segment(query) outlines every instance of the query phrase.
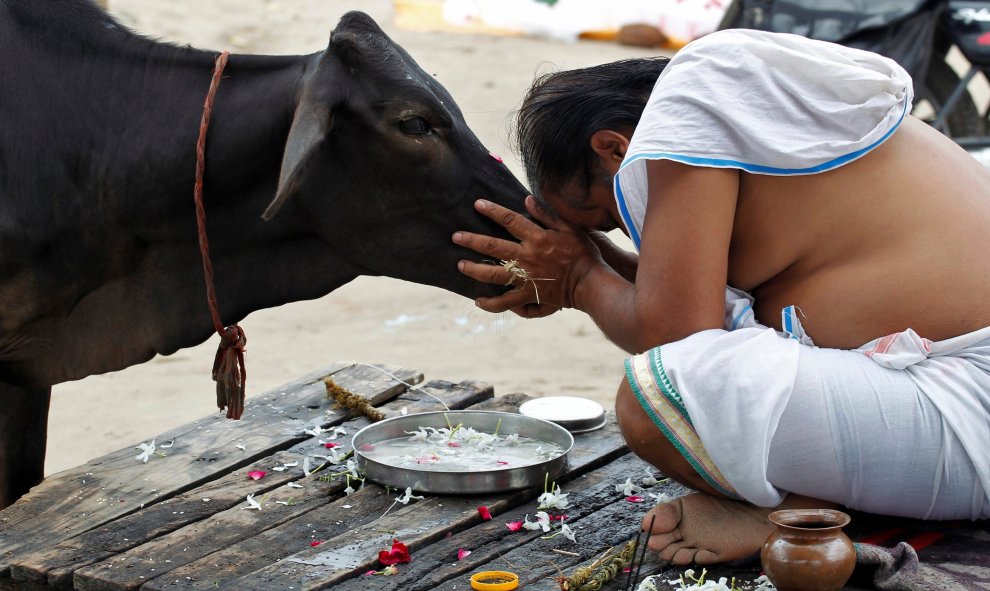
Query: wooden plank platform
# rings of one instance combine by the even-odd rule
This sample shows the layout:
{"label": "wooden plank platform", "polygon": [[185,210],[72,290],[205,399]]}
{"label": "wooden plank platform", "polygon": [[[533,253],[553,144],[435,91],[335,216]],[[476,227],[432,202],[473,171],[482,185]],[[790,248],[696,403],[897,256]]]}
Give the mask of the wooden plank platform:
{"label": "wooden plank platform", "polygon": [[[339,363],[251,399],[242,421],[235,422],[213,415],[156,437],[159,454],[142,463],[131,446],[47,479],[12,507],[0,512],[0,591],[36,591],[47,589],[167,591],[193,589],[284,590],[467,590],[471,574],[487,570],[509,570],[521,575],[521,589],[560,589],[555,579],[588,564],[606,548],[620,546],[635,536],[644,513],[653,502],[648,493],[677,496],[687,491],[672,482],[663,482],[645,490],[646,503],[630,503],[615,487],[629,478],[639,483],[650,467],[627,450],[613,419],[601,430],[576,435],[567,470],[558,481],[569,496],[566,518],[578,541],[537,531],[510,531],[505,524],[537,513],[540,489],[477,495],[431,495],[407,505],[395,504],[397,493],[371,482],[347,495],[347,477],[328,468],[305,476],[302,458],[328,452],[323,444],[333,432],[314,434],[315,427],[344,429],[335,440],[347,452],[352,434],[369,423],[367,419],[331,409],[322,379],[332,375],[336,383],[368,399],[388,416],[439,409],[438,397],[452,409],[477,408],[514,412],[527,397],[521,393],[497,398],[485,383],[432,381],[410,390],[396,379],[415,385],[424,381],[420,372],[394,367]],[[413,559],[392,576],[364,574],[382,568],[376,557],[397,538],[409,546]],[[745,584],[759,575],[758,563],[712,568],[720,576],[735,576]],[[649,555],[642,572],[676,579],[683,569],[670,569]],[[626,574],[601,589],[624,589]],[[251,469],[268,472],[260,481],[246,477]],[[485,522],[476,508],[487,506],[494,518]],[[261,505],[261,510],[249,509],[248,494]],[[472,552],[458,561],[459,548]]]}

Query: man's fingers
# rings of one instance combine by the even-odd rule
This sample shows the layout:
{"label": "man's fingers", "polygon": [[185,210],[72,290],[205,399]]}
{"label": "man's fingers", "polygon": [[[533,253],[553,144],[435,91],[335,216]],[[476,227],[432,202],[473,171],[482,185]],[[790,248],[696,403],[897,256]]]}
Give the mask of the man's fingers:
{"label": "man's fingers", "polygon": [[515,254],[520,247],[517,243],[488,236],[461,231],[453,234],[453,242],[459,245],[494,258],[496,262],[515,258]]}
{"label": "man's fingers", "polygon": [[532,302],[533,296],[531,290],[524,288],[511,291],[501,296],[486,298],[477,298],[475,301],[477,306],[482,309],[489,312],[496,313],[522,308]]}
{"label": "man's fingers", "polygon": [[489,201],[485,200],[477,200],[474,205],[478,211],[487,217],[505,228],[511,234],[518,239],[522,240],[526,238],[535,230],[541,229],[536,224],[522,215],[516,212]]}
{"label": "man's fingers", "polygon": [[467,261],[461,261],[458,265],[458,269],[464,274],[476,280],[481,282],[499,285],[511,285],[517,277],[501,265],[495,264],[486,264]]}

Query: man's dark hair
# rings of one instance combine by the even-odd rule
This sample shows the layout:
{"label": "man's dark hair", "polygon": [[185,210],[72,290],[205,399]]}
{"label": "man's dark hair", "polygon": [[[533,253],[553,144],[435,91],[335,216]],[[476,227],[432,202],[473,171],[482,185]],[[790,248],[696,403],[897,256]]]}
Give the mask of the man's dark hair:
{"label": "man's dark hair", "polygon": [[516,116],[515,143],[522,159],[531,188],[537,195],[545,189],[562,190],[573,182],[582,188],[587,187],[595,175],[594,155],[589,146],[591,136],[600,129],[623,130],[637,125],[657,79],[668,62],[668,58],[659,57],[624,60],[586,68],[549,73],[539,76],[531,86]]}

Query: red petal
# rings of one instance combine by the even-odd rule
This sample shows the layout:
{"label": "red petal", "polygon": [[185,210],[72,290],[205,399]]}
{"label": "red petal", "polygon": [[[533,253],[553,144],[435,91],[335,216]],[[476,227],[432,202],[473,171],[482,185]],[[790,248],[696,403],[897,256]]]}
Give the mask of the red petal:
{"label": "red petal", "polygon": [[521,521],[514,522],[506,522],[506,526],[509,530],[514,532],[522,530],[523,522]]}
{"label": "red petal", "polygon": [[254,471],[249,471],[247,474],[248,477],[253,480],[259,480],[266,475],[265,471],[256,470]]}
{"label": "red petal", "polygon": [[470,550],[466,550],[462,548],[458,549],[457,556],[457,560],[462,560],[472,553]]}
{"label": "red petal", "polygon": [[320,541],[314,540],[310,542],[310,546],[313,547],[319,546],[322,542]]}
{"label": "red petal", "polygon": [[325,448],[332,449],[340,446],[340,443],[334,442],[326,442],[323,444]]}
{"label": "red petal", "polygon": [[397,540],[393,540],[392,550],[379,552],[379,560],[383,565],[388,566],[400,563],[411,562],[411,557],[406,545]]}
{"label": "red petal", "polygon": [[481,506],[477,508],[478,513],[481,515],[482,519],[486,521],[492,519],[491,514],[487,506]]}
{"label": "red petal", "polygon": [[632,503],[640,503],[644,501],[644,497],[636,495],[626,496],[625,500]]}

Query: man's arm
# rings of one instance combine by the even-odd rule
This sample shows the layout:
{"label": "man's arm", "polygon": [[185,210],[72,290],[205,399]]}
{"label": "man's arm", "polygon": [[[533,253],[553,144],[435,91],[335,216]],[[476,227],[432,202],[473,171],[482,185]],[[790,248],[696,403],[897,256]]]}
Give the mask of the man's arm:
{"label": "man's arm", "polygon": [[629,352],[640,352],[652,347],[678,340],[703,330],[722,327],[724,319],[724,292],[727,279],[728,254],[739,184],[739,172],[732,169],[703,168],[663,160],[647,162],[649,197],[646,211],[635,283],[629,284],[598,266],[594,267],[577,283],[574,296],[575,307],[589,314],[608,337]]}
{"label": "man's arm", "polygon": [[598,231],[593,231],[588,234],[592,241],[598,249],[604,261],[618,273],[622,277],[630,282],[634,282],[638,263],[638,255],[632,252],[627,251],[615,244],[605,233]]}
{"label": "man's arm", "polygon": [[[581,230],[543,217],[528,199],[529,212],[546,225],[546,229],[502,207],[487,202],[480,211],[505,227],[521,242],[516,243],[465,233],[455,234],[455,242],[482,253],[505,260],[513,259],[533,277],[545,279],[538,284],[540,305],[535,307],[534,285],[516,283],[521,288],[495,298],[479,298],[478,306],[492,312],[515,310],[528,317],[540,316],[562,307],[573,307],[588,313],[610,339],[625,350],[636,353],[710,328],[722,328],[729,247],[739,183],[739,171],[694,167],[667,161],[648,161],[649,197],[635,282],[629,282],[604,262],[589,238]],[[460,267],[463,273],[482,281],[505,284],[511,276],[503,268],[462,261]]]}

